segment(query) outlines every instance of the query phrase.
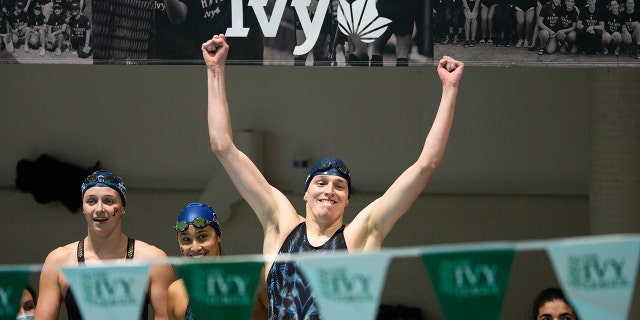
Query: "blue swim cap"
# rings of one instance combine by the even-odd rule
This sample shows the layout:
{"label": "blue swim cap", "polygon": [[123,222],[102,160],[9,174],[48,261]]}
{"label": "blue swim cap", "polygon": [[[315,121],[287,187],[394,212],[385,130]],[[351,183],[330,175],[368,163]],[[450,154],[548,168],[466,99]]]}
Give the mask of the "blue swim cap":
{"label": "blue swim cap", "polygon": [[312,179],[317,175],[330,175],[339,176],[347,180],[348,184],[349,199],[350,197],[352,188],[351,187],[351,179],[350,172],[348,168],[345,163],[341,160],[336,158],[323,158],[314,164],[310,169],[306,179],[304,188],[304,192],[306,192]]}
{"label": "blue swim cap", "polygon": [[104,187],[109,187],[117,191],[120,196],[124,208],[126,204],[126,189],[121,178],[112,172],[105,170],[100,170],[94,172],[85,179],[81,187],[81,193],[83,198],[87,189],[95,186]]}
{"label": "blue swim cap", "polygon": [[[213,208],[205,204],[201,203],[194,202],[189,204],[182,210],[177,218],[176,222],[176,226],[182,222],[187,224],[193,224],[196,218],[203,218],[207,221],[207,225],[210,225],[215,231],[218,236],[221,236],[221,231],[219,223],[217,219],[216,214]],[[196,227],[204,227],[205,225],[201,226]]]}

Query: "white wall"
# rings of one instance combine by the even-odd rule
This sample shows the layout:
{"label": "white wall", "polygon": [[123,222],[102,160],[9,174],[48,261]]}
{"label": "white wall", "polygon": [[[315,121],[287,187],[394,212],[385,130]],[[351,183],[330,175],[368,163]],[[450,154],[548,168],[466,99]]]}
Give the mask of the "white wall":
{"label": "white wall", "polygon": [[[146,189],[173,189],[202,190],[218,166],[209,150],[206,127],[206,78],[203,66],[84,66],[62,65],[0,65],[2,107],[0,119],[0,187],[14,187],[15,167],[20,158],[33,160],[42,153],[48,153],[68,162],[88,167],[98,160],[124,178],[128,187]],[[305,144],[313,161],[330,154],[342,158],[353,170],[355,190],[378,192],[385,189],[396,176],[416,158],[437,108],[441,87],[434,67],[390,68],[304,68],[282,67],[228,67],[228,87],[234,130],[255,129],[264,132],[265,174],[273,185],[289,189],[291,184],[290,162],[294,148],[301,142]],[[592,71],[586,69],[494,68],[469,66],[463,76],[454,126],[444,163],[428,187],[429,192],[535,194],[587,194],[588,99],[584,86]]]}

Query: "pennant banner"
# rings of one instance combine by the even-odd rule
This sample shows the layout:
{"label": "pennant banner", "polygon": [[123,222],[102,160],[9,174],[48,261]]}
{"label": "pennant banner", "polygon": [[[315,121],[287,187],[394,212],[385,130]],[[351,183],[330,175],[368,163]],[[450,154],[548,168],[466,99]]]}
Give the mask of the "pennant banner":
{"label": "pennant banner", "polygon": [[216,319],[225,320],[250,319],[254,304],[256,292],[264,265],[263,261],[237,262],[221,262],[217,260],[212,260],[207,263],[202,262],[192,263],[181,263],[177,265],[177,271],[184,281],[189,295],[189,303],[197,319],[209,319],[214,314]]}
{"label": "pennant banner", "polygon": [[333,255],[321,255],[302,258],[298,262],[310,285],[320,314],[324,320],[332,320],[355,319],[372,320],[376,318],[381,291],[384,286],[388,266],[391,259],[391,254],[380,252],[371,254],[345,255],[338,258],[328,258]]}
{"label": "pennant banner", "polygon": [[[215,312],[216,319],[249,319],[262,269],[265,261],[284,260],[298,263],[312,290],[323,319],[375,319],[389,263],[392,258],[421,257],[431,280],[446,319],[499,319],[510,274],[515,251],[546,250],[558,279],[568,298],[582,319],[627,319],[634,294],[640,258],[640,234],[626,235],[593,236],[545,240],[420,246],[407,248],[381,249],[375,253],[313,254],[268,257],[263,255],[227,256],[205,261],[185,263],[185,258],[173,258],[125,264],[106,262],[101,266],[60,267],[76,299],[81,313],[97,320],[128,319],[139,319],[144,303],[150,266],[160,263],[172,263],[185,281],[193,310],[198,318],[207,318]],[[13,319],[18,310],[23,288],[28,282],[30,273],[42,271],[42,265],[0,265],[0,319]]]}
{"label": "pennant banner", "polygon": [[446,319],[459,319],[496,320],[500,318],[504,298],[508,284],[514,253],[514,249],[503,249],[501,250],[479,250],[450,253],[429,253],[422,255],[422,259],[427,269]]}
{"label": "pennant banner", "polygon": [[623,320],[627,318],[635,287],[640,251],[640,240],[634,240],[614,239],[609,241],[599,242],[590,241],[576,242],[562,242],[550,243],[547,250],[555,272],[569,300],[578,313],[581,319],[589,320],[598,319]]}
{"label": "pennant banner", "polygon": [[138,320],[141,316],[142,309],[147,307],[145,303],[145,298],[148,282],[150,265],[146,264],[120,264],[116,266],[85,266],[60,268],[69,282],[69,286],[74,296],[80,312],[85,319],[100,320],[112,320],[116,319],[123,320]]}
{"label": "pennant banner", "polygon": [[30,272],[27,270],[17,270],[13,271],[9,270],[0,270],[0,320],[15,320],[17,314],[20,310],[20,306],[23,292],[27,284],[28,284]]}

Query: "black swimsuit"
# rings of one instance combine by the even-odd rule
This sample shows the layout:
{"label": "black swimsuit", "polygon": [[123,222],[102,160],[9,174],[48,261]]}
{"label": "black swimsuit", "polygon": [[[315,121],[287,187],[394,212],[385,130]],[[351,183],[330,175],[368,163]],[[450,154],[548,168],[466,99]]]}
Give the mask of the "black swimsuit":
{"label": "black swimsuit", "polygon": [[[267,280],[267,284],[269,300],[269,320],[291,320],[296,319],[315,320],[320,319],[318,312],[315,305],[313,296],[309,288],[308,282],[300,271],[297,263],[286,262],[274,262],[269,272]],[[302,222],[290,233],[284,242],[279,252],[281,254],[320,251],[331,253],[337,250],[346,250],[347,246],[344,237],[344,225],[326,242],[322,246],[314,247],[309,243],[307,238],[306,223]]]}
{"label": "black swimsuit", "polygon": [[[69,320],[82,320],[79,310],[74,297],[72,293],[71,289],[68,289],[65,298],[65,304]],[[82,240],[78,242],[77,254],[77,258],[78,264],[84,264],[84,241]],[[128,238],[127,250],[126,259],[133,259],[135,247],[135,239]],[[146,320],[148,317],[148,311],[147,306],[149,303],[149,299],[148,294],[144,305],[141,319]]]}

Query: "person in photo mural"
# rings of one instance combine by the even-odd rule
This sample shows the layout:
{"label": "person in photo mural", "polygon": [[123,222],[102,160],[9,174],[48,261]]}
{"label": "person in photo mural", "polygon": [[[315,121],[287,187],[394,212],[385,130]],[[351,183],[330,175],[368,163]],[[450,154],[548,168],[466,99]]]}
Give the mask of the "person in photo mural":
{"label": "person in photo mural", "polygon": [[63,7],[59,4],[54,4],[53,9],[53,13],[47,23],[47,49],[52,51],[55,50],[55,55],[60,56],[63,50],[66,50],[64,43],[67,38],[66,37],[67,33],[66,32],[67,28],[66,17],[63,13]]}
{"label": "person in photo mural", "polygon": [[601,41],[602,33],[604,30],[604,17],[606,13],[598,6],[596,6],[596,0],[587,0],[587,6],[580,11],[576,31],[576,37],[577,53],[594,54],[601,50]]}
{"label": "person in photo mural", "polygon": [[619,10],[619,2],[616,0],[611,0],[609,3],[609,13],[605,17],[604,23],[605,27],[604,31],[602,35],[603,54],[608,55],[610,49],[613,49],[615,55],[619,55],[620,50],[623,42],[623,36],[622,36],[624,25],[624,19]]}

